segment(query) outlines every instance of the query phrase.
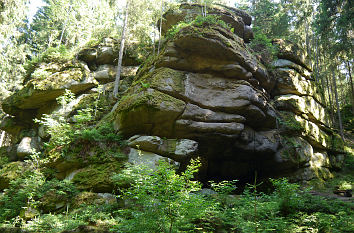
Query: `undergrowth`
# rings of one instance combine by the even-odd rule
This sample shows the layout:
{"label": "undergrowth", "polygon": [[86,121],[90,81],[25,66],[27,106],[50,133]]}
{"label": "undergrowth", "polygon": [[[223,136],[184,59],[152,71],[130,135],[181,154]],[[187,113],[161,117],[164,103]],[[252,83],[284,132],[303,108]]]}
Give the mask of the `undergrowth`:
{"label": "undergrowth", "polygon": [[290,183],[285,178],[270,180],[274,187],[274,192],[267,194],[257,191],[257,183],[247,186],[242,195],[232,195],[232,191],[236,188],[235,181],[231,182],[212,183],[213,191],[203,192],[201,183],[193,179],[200,165],[198,161],[194,161],[184,173],[178,174],[171,165],[166,162],[161,162],[154,171],[140,166],[128,167],[124,175],[128,175],[131,179],[131,186],[121,190],[117,197],[118,203],[107,205],[82,205],[74,210],[68,207],[56,212],[48,213],[37,213],[35,218],[25,219],[20,213],[24,207],[38,208],[41,204],[40,196],[53,189],[66,200],[72,200],[76,193],[70,182],[56,181],[45,181],[41,175],[30,175],[11,183],[11,185],[0,198],[1,214],[0,227],[17,227],[30,232],[61,232],[68,230],[80,229],[84,226],[90,225],[100,229],[110,230],[114,232],[255,232],[353,232],[353,203],[326,199],[312,195],[306,190],[301,190],[299,185]]}

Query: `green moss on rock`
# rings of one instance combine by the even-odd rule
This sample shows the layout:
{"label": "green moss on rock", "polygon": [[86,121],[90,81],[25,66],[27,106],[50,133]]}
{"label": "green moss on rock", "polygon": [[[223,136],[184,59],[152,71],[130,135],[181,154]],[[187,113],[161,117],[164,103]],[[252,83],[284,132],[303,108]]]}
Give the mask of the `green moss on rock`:
{"label": "green moss on rock", "polygon": [[3,167],[0,171],[0,190],[3,190],[9,187],[10,182],[17,179],[18,177],[19,179],[26,169],[25,163],[23,162],[18,161],[16,162],[12,162],[5,165]]}
{"label": "green moss on rock", "polygon": [[79,170],[73,177],[72,181],[78,189],[83,190],[90,190],[94,192],[112,192],[114,188],[114,185],[112,181],[112,176],[120,171],[122,167],[122,163],[118,162],[113,163],[99,164],[93,164]]}
{"label": "green moss on rock", "polygon": [[118,129],[127,136],[131,136],[135,134],[141,134],[146,133],[146,134],[169,137],[173,132],[174,123],[177,118],[183,111],[185,107],[185,103],[183,101],[153,89],[149,89],[137,93],[132,92],[121,99],[115,111],[115,128]]}

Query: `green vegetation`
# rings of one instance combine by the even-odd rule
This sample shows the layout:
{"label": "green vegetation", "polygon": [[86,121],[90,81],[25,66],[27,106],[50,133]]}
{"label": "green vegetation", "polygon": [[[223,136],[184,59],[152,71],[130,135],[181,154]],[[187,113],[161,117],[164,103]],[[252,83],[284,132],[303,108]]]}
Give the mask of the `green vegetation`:
{"label": "green vegetation", "polygon": [[194,173],[196,173],[199,165],[198,161],[193,161],[182,174],[177,174],[171,165],[166,162],[161,162],[155,171],[149,169],[143,168],[133,171],[133,181],[130,188],[123,190],[122,198],[132,202],[129,208],[120,210],[119,213],[123,218],[121,224],[116,227],[119,232],[175,232],[192,230],[194,226],[193,222],[205,216],[211,206],[210,202],[193,193],[201,189],[201,183],[192,180]]}
{"label": "green vegetation", "polygon": [[57,98],[57,101],[60,105],[62,110],[56,111],[49,115],[44,113],[43,117],[39,120],[35,118],[35,122],[45,127],[46,132],[50,135],[50,139],[48,143],[46,143],[47,151],[50,151],[57,148],[61,148],[67,146],[76,141],[83,141],[110,142],[122,142],[122,136],[114,132],[113,128],[109,122],[96,127],[94,125],[95,115],[97,115],[97,111],[104,109],[98,105],[102,104],[97,95],[91,103],[92,106],[89,105],[85,108],[77,109],[77,113],[73,117],[75,124],[71,124],[63,114],[68,107],[69,109],[69,104],[74,98],[74,94],[67,90],[66,90],[65,94]]}
{"label": "green vegetation", "polygon": [[31,75],[36,75],[36,73],[34,73],[35,69],[42,63],[48,63],[56,61],[54,62],[64,63],[74,58],[74,53],[67,48],[66,46],[62,45],[58,47],[50,47],[48,48],[43,52],[37,55],[33,58],[31,60],[27,60],[26,64],[24,66],[25,72],[26,70],[25,77],[25,81],[30,79]]}
{"label": "green vegetation", "polygon": [[255,32],[254,39],[251,41],[250,46],[255,53],[256,56],[260,57],[265,65],[270,68],[270,64],[276,59],[276,56],[278,52],[278,47],[272,44],[272,39],[268,38],[266,34],[262,34],[259,30],[255,30]]}
{"label": "green vegetation", "polygon": [[[18,132],[8,147],[0,147],[0,232],[139,232],[290,232],[354,232],[354,204],[332,194],[334,190],[351,190],[354,184],[354,158],[352,154],[346,156],[343,171],[327,181],[312,181],[303,187],[284,178],[270,179],[267,193],[261,192],[257,180],[245,187],[238,187],[237,180],[201,183],[196,179],[205,172],[198,159],[182,163],[184,171],[176,170],[176,166],[164,161],[157,163],[154,169],[126,163],[131,150],[122,136],[111,124],[118,119],[114,114],[121,114],[117,124],[129,121],[135,126],[137,120],[141,120],[148,130],[142,133],[154,132],[155,125],[171,121],[174,128],[186,108],[186,103],[162,92],[156,90],[163,79],[175,93],[189,93],[181,83],[193,76],[184,71],[153,66],[160,59],[175,59],[164,54],[168,47],[157,49],[156,35],[160,34],[155,22],[159,18],[163,22],[162,16],[168,3],[158,0],[145,1],[131,0],[127,41],[135,41],[125,50],[125,55],[133,64],[145,61],[145,67],[140,69],[138,77],[121,99],[112,99],[108,85],[92,88],[77,104],[75,95],[68,90],[57,99],[58,107],[50,114],[42,114],[57,106],[53,103],[30,110],[21,105],[6,127]],[[105,37],[114,36],[113,53],[118,52],[118,40],[121,29],[121,19],[125,11],[117,1],[105,0],[99,1],[43,0],[47,5],[40,8],[32,22],[25,22],[27,2],[20,0],[17,4],[0,3],[1,12],[0,19],[0,101],[28,82],[36,86],[39,100],[43,95],[43,87],[52,87],[64,79],[75,82],[91,77],[85,66],[74,61],[74,53],[79,48],[98,47]],[[345,128],[349,131],[353,131],[353,115],[348,96],[353,94],[346,84],[351,77],[352,53],[348,39],[350,29],[348,0],[335,4],[330,1],[300,0],[288,1],[254,0],[248,8],[254,17],[253,29],[256,35],[249,46],[257,57],[271,70],[269,64],[274,60],[279,50],[272,43],[272,39],[279,37],[304,41],[306,53],[312,58],[316,77],[316,85],[329,90],[324,99],[334,98],[328,77],[333,75],[334,83],[338,82],[340,96],[337,110],[326,100],[334,114],[341,109]],[[335,161],[324,166],[325,171],[338,169],[345,156],[342,154],[343,143],[338,135],[327,136],[315,125],[306,125],[306,121],[289,112],[281,112],[278,121],[282,139],[282,156],[287,157],[285,163],[308,163],[308,157],[303,159],[300,155],[306,148],[294,135],[308,136],[312,131],[317,132],[315,140],[331,143],[332,151],[322,153]],[[219,42],[238,52],[238,46],[247,48],[241,38],[230,36],[236,30],[217,16],[207,14],[210,0],[198,1],[202,5],[202,14],[173,26],[165,36],[168,40],[182,32],[186,35],[193,33],[199,36],[209,35],[208,39],[215,39],[223,35]],[[24,136],[38,139],[40,151],[32,150],[32,154],[27,153],[24,161],[17,161],[18,146]],[[255,70],[259,64],[252,64],[252,59],[242,62],[235,59],[231,65],[251,63],[247,70]],[[246,134],[239,137],[261,144],[255,136]],[[93,71],[101,71],[98,63],[86,66]],[[171,110],[169,117],[158,112],[162,107]],[[190,51],[181,51],[176,43],[178,54],[187,58]],[[222,56],[214,63],[228,66]],[[213,111],[232,113],[228,109],[216,107]],[[264,90],[265,97],[257,96],[260,102],[272,95]],[[220,91],[224,90],[222,80],[211,84],[220,86]],[[310,149],[310,153],[318,151],[321,145]],[[120,105],[111,112],[113,104],[118,101]],[[262,90],[262,84],[252,83],[256,87]],[[218,124],[205,119],[205,124]],[[195,103],[183,98],[187,102],[202,107]],[[153,117],[145,112],[156,113]],[[163,128],[168,132],[176,129]],[[34,116],[41,118],[32,122]],[[98,53],[108,52],[103,48]],[[335,67],[344,68],[340,72]],[[234,46],[233,38],[238,41]],[[329,154],[335,151],[340,154]],[[153,50],[153,54],[145,58]],[[209,76],[205,75],[206,83]],[[59,72],[64,75],[54,75]]]}
{"label": "green vegetation", "polygon": [[179,23],[172,26],[168,31],[166,35],[167,38],[172,38],[180,31],[184,28],[189,26],[204,27],[212,25],[217,25],[222,27],[228,30],[233,32],[234,29],[228,24],[221,20],[220,17],[214,15],[210,15],[204,16],[198,15],[192,20],[188,20],[179,22]]}
{"label": "green vegetation", "polygon": [[343,125],[346,130],[352,132],[354,131],[354,119],[352,111],[352,106],[350,105],[345,105],[341,110],[342,115],[343,119]]}
{"label": "green vegetation", "polygon": [[[7,227],[16,226],[31,232],[61,232],[65,230],[72,230],[87,225],[93,225],[98,229],[110,229],[116,232],[214,232],[221,230],[228,232],[293,232],[306,231],[310,229],[321,232],[352,232],[354,228],[353,221],[353,203],[326,199],[312,195],[306,190],[301,190],[299,185],[290,183],[285,179],[277,179],[271,180],[275,190],[267,194],[257,191],[257,183],[247,186],[242,195],[230,195],[236,187],[234,182],[211,183],[211,187],[214,191],[203,192],[201,183],[193,179],[200,165],[198,161],[194,161],[188,167],[185,172],[178,174],[171,165],[166,162],[161,162],[154,171],[140,166],[134,166],[128,167],[114,178],[114,182],[120,182],[128,178],[130,185],[120,189],[119,201],[108,204],[95,205],[99,200],[96,194],[84,193],[78,193],[76,187],[69,181],[47,180],[37,169],[24,173],[22,177],[12,182],[10,186],[0,198],[0,227]],[[29,221],[29,209],[36,218]],[[45,209],[51,213],[45,212],[41,213],[35,210]],[[64,204],[58,205],[52,205],[59,200]],[[21,213],[22,210],[27,210],[27,214]],[[72,204],[75,208],[71,209]]]}

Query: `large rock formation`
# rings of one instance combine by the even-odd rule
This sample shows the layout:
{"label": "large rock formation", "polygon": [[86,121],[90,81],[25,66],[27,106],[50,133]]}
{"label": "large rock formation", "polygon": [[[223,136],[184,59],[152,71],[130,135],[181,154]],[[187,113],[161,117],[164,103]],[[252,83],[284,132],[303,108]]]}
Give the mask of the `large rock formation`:
{"label": "large rock formation", "polygon": [[[144,66],[139,72],[130,88],[114,108],[115,127],[129,137],[137,134],[171,138],[195,140],[198,144],[198,154],[203,162],[202,175],[208,179],[238,178],[246,180],[254,175],[256,170],[261,177],[287,175],[296,180],[312,179],[315,175],[327,179],[330,175],[329,169],[336,169],[342,159],[343,141],[331,130],[326,110],[321,101],[321,96],[315,86],[311,77],[312,70],[306,59],[306,55],[301,48],[287,41],[279,40],[273,42],[278,45],[278,59],[273,62],[271,73],[265,67],[250,51],[249,47],[245,44],[250,38],[245,36],[245,28],[250,31],[251,16],[237,10],[216,8],[211,10],[211,14],[217,15],[236,30],[231,31],[217,24],[191,24],[181,29],[167,42],[159,55]],[[199,14],[200,6],[193,4],[182,4],[180,9],[166,12],[161,30],[165,32],[178,22],[188,17],[192,18]]]}
{"label": "large rock formation", "polygon": [[[205,180],[216,179],[237,179],[247,182],[257,173],[260,178],[285,175],[297,180],[308,180],[314,177],[329,178],[331,170],[340,168],[343,157],[343,142],[332,129],[319,92],[314,84],[306,54],[301,48],[287,41],[279,40],[273,41],[279,48],[277,59],[270,64],[263,64],[267,59],[259,59],[247,44],[252,38],[251,17],[241,10],[219,6],[208,10],[208,15],[217,16],[226,23],[202,21],[188,23],[185,27],[172,27],[181,20],[191,20],[201,14],[201,6],[196,4],[182,4],[178,10],[171,10],[166,13],[162,22],[162,31],[168,38],[158,55],[149,59],[137,70],[142,58],[134,53],[134,46],[129,48],[123,59],[123,76],[120,87],[122,96],[111,112],[99,124],[113,120],[115,129],[130,139],[122,157],[116,156],[123,153],[118,147],[108,150],[103,143],[82,144],[78,142],[67,148],[65,158],[56,155],[62,148],[50,151],[50,157],[60,157],[47,165],[55,171],[55,178],[72,180],[80,190],[91,190],[95,192],[108,192],[112,190],[111,174],[121,169],[126,161],[137,164],[144,163],[153,168],[158,160],[165,159],[183,169],[190,159],[199,156],[202,162],[200,177]],[[33,119],[58,111],[65,117],[69,119],[80,110],[95,103],[99,95],[104,105],[104,114],[113,107],[109,104],[114,100],[109,93],[115,76],[118,42],[108,37],[100,44],[83,49],[74,60],[60,63],[56,62],[38,64],[26,81],[24,88],[5,100],[2,107],[9,116],[2,122],[0,128],[12,135],[12,146],[8,148],[10,160],[23,160],[33,149],[41,150],[41,143],[49,139],[44,129],[33,123]],[[76,94],[76,99],[65,113],[56,103],[56,98],[64,93],[66,88]],[[2,179],[4,184],[2,188],[6,188],[11,177],[8,165]],[[97,94],[97,83],[105,85],[106,94]],[[168,29],[175,30],[167,35]],[[102,115],[97,114],[97,119],[101,119]]]}

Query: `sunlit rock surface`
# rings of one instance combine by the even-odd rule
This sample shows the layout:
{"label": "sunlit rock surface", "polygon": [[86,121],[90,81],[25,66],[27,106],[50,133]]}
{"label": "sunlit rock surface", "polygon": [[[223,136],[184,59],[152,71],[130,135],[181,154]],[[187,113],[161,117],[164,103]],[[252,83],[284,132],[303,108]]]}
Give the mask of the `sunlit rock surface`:
{"label": "sunlit rock surface", "polygon": [[[34,145],[31,140],[48,141],[49,137],[44,128],[33,123],[33,118],[40,118],[43,114],[60,113],[71,123],[75,123],[74,114],[87,107],[94,108],[93,104],[101,95],[106,116],[96,115],[97,119],[102,119],[99,124],[113,122],[114,129],[128,139],[128,144],[121,152],[119,144],[76,142],[67,149],[65,158],[60,156],[62,147],[48,152],[51,159],[47,166],[53,170],[53,177],[71,180],[81,192],[107,193],[113,190],[112,175],[121,171],[127,162],[134,164],[144,164],[153,169],[160,160],[167,160],[182,171],[190,159],[199,157],[202,164],[198,178],[205,180],[239,179],[241,183],[250,182],[256,173],[259,179],[286,175],[294,180],[308,180],[317,177],[325,179],[331,177],[331,171],[339,169],[344,160],[343,141],[333,130],[320,93],[315,86],[307,54],[301,47],[284,40],[273,40],[279,49],[275,60],[265,63],[271,59],[257,56],[247,43],[252,40],[251,17],[245,12],[231,8],[220,6],[208,9],[208,14],[218,16],[233,29],[225,28],[219,24],[189,25],[178,30],[164,42],[159,54],[148,58],[138,54],[134,46],[128,46],[124,57],[119,99],[113,109],[114,100],[111,93],[116,72],[119,44],[115,39],[109,38],[81,50],[74,60],[61,63],[57,62],[38,64],[25,82],[24,88],[6,99],[1,107],[9,115],[0,123],[0,128],[12,135],[12,145],[7,148],[10,161],[23,159],[30,154],[32,149],[44,150],[40,145]],[[168,10],[162,22],[162,33],[168,35],[167,31],[180,21],[200,16],[201,6],[197,4],[182,4],[180,9]],[[21,162],[15,162],[1,170],[0,189],[8,188],[8,184],[21,170]],[[56,98],[64,93],[67,88],[77,95],[65,112],[57,105]],[[56,210],[63,203],[54,201],[58,206],[48,206],[48,210]],[[105,85],[102,93],[95,87],[99,84]],[[119,182],[122,187],[128,185],[128,181],[123,179]]]}
{"label": "sunlit rock surface", "polygon": [[[304,50],[288,41],[274,40],[279,49],[276,60],[271,64],[262,64],[250,51],[244,41],[248,40],[241,31],[233,33],[219,25],[205,25],[201,27],[190,25],[178,31],[164,46],[159,56],[144,64],[136,76],[132,85],[117,104],[113,112],[115,127],[127,136],[140,135],[147,135],[159,140],[146,147],[154,147],[153,152],[158,152],[156,143],[161,144],[160,138],[189,139],[198,142],[198,153],[193,155],[202,157],[203,165],[201,172],[205,179],[228,179],[235,178],[247,180],[254,176],[255,172],[261,177],[286,175],[295,180],[307,180],[316,177],[326,178],[330,177],[331,162],[340,157],[343,152],[343,141],[332,131],[327,111],[323,106],[321,95],[314,85],[310,67]],[[165,33],[175,24],[186,17],[197,17],[200,6],[192,4],[183,4],[179,10],[170,10],[165,14],[161,29]],[[243,29],[252,22],[246,13],[218,8],[211,11],[226,22]],[[265,65],[274,67],[270,72]]]}

